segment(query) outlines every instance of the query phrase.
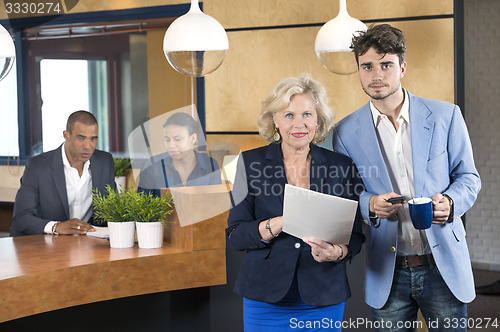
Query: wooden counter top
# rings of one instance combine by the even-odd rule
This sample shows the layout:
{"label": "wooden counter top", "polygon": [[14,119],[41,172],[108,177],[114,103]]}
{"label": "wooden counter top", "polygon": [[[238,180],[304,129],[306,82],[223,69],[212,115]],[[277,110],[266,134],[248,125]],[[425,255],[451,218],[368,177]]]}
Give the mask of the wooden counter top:
{"label": "wooden counter top", "polygon": [[0,322],[6,321],[35,314],[78,305],[118,298],[173,290],[224,284],[226,280],[225,259],[225,249],[193,250],[172,247],[166,244],[161,249],[141,249],[137,247],[122,249],[111,249],[107,240],[84,236],[67,236],[35,235],[12,238],[0,238]]}
{"label": "wooden counter top", "polygon": [[[176,203],[177,210],[183,209],[182,215],[187,221],[188,226],[182,227],[175,209],[164,231],[164,247],[157,249],[141,249],[137,247],[120,249],[110,248],[108,240],[88,236],[46,235],[38,235],[9,238],[0,238],[0,323],[35,314],[78,305],[119,298],[175,290],[226,284],[225,228],[228,215],[228,190],[225,185],[194,187],[181,195],[181,200]],[[210,213],[214,205],[218,208]],[[202,196],[204,203],[199,203]]]}

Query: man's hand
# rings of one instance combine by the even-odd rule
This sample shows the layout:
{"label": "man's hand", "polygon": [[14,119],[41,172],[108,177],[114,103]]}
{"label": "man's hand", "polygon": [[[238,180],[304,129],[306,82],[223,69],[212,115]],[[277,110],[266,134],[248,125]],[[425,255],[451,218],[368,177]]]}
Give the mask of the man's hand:
{"label": "man's hand", "polygon": [[449,218],[451,212],[451,208],[449,199],[440,193],[436,193],[432,198],[433,210],[433,219],[432,224],[444,224]]}
{"label": "man's hand", "polygon": [[392,204],[387,201],[390,197],[397,197],[401,195],[392,192],[390,193],[386,193],[372,196],[369,201],[369,210],[377,215],[377,217],[383,219],[395,216],[399,211],[402,206],[402,203]]}
{"label": "man's hand", "polygon": [[87,233],[88,232],[94,232],[95,228],[91,225],[79,219],[75,218],[66,221],[60,222],[56,225],[55,231],[60,234],[80,234],[82,235]]}

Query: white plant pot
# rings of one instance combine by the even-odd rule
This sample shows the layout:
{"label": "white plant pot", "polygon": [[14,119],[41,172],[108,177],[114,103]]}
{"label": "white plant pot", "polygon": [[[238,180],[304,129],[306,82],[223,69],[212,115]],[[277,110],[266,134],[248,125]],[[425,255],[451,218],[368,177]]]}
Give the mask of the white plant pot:
{"label": "white plant pot", "polygon": [[118,192],[121,192],[125,190],[126,188],[126,176],[118,176],[120,177],[115,177],[115,181]]}
{"label": "white plant pot", "polygon": [[136,222],[137,231],[137,235],[139,248],[161,248],[163,245],[163,232],[164,228],[162,222]]}
{"label": "white plant pot", "polygon": [[134,246],[135,236],[135,224],[134,220],[129,222],[108,222],[110,245],[111,248],[129,248]]}

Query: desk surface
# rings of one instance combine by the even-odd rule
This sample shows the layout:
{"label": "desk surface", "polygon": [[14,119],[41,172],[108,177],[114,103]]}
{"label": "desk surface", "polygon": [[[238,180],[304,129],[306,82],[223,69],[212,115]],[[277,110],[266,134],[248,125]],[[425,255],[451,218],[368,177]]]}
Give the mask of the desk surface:
{"label": "desk surface", "polygon": [[223,284],[226,282],[225,259],[225,248],[217,248],[206,250],[192,250],[172,247],[165,243],[162,249],[141,249],[137,247],[122,249],[111,249],[107,240],[84,236],[67,236],[35,235],[12,238],[0,238],[0,322],[67,307],[118,298],[172,290]]}

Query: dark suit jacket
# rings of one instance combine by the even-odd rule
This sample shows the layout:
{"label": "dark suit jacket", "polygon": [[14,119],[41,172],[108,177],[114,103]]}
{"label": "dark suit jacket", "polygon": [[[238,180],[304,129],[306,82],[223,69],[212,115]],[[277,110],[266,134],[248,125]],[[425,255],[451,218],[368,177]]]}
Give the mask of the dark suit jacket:
{"label": "dark suit jacket", "polygon": [[[42,154],[28,160],[24,173],[21,179],[21,186],[16,195],[12,224],[10,235],[15,236],[38,234],[43,234],[45,225],[50,221],[64,221],[70,219],[63,163],[62,158],[62,144],[59,148]],[[114,180],[114,166],[111,154],[99,150],[95,150],[90,160],[90,168],[92,179],[92,187],[98,189],[101,193],[106,194],[105,186],[109,184],[112,188],[116,188]],[[92,217],[89,223],[93,223]]]}
{"label": "dark suit jacket", "polygon": [[[283,232],[268,244],[261,241],[258,229],[259,222],[272,217],[282,216],[283,210],[284,189],[286,178],[280,145],[273,143],[267,146],[244,152],[240,155],[232,197],[235,206],[230,210],[227,232],[230,245],[237,250],[245,250],[246,254],[235,287],[236,293],[251,299],[272,303],[278,302],[287,294],[296,273],[299,290],[302,298],[308,304],[314,306],[323,306],[341,303],[350,297],[350,291],[346,275],[345,264],[329,262],[321,263],[316,262],[311,255],[311,247],[299,239]],[[311,170],[310,189],[316,191],[355,200],[358,200],[358,193],[364,188],[357,171],[351,159],[343,155],[316,146],[311,144]],[[360,251],[364,238],[361,229],[361,216],[358,212],[349,244],[354,255]]]}

